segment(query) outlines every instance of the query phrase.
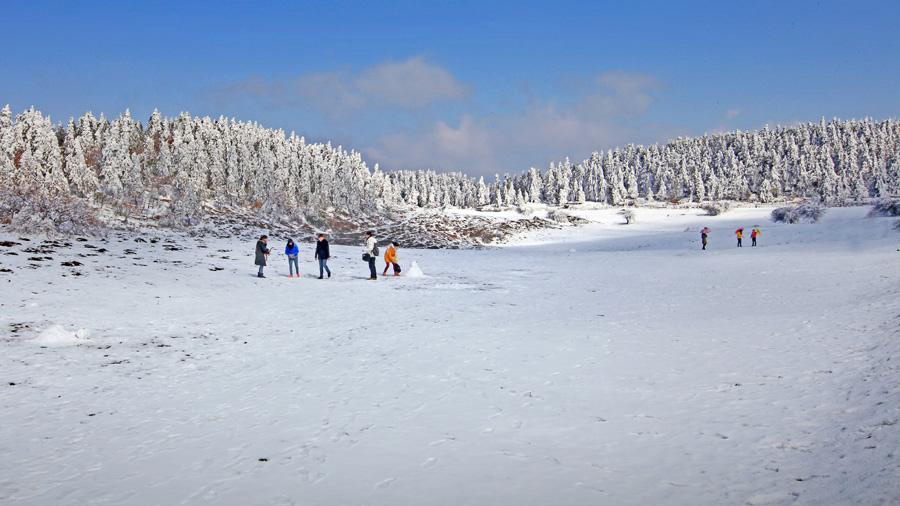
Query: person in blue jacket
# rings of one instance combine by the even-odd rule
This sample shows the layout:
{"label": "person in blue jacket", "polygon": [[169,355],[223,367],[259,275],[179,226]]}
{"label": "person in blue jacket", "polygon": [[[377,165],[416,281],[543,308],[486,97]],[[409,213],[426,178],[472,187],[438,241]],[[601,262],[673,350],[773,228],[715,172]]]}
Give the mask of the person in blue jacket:
{"label": "person in blue jacket", "polygon": [[291,239],[289,239],[285,248],[285,255],[287,256],[289,264],[289,270],[290,272],[289,277],[294,278],[294,272],[296,269],[296,275],[298,278],[300,277],[298,259],[299,249],[296,243]]}

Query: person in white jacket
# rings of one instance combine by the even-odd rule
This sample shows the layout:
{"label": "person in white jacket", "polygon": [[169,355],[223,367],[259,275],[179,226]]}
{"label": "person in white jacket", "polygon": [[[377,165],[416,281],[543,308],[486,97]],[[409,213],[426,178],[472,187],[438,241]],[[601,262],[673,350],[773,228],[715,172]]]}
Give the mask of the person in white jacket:
{"label": "person in white jacket", "polygon": [[377,240],[375,239],[373,231],[368,231],[364,249],[363,259],[368,262],[370,271],[370,280],[377,280],[376,263],[378,256]]}

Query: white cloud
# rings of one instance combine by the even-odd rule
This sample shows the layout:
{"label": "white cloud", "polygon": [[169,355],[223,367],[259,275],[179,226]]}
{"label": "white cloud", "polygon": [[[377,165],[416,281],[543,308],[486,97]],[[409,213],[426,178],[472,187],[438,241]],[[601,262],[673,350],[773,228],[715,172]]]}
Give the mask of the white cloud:
{"label": "white cloud", "polygon": [[418,168],[457,169],[478,174],[525,170],[531,165],[542,166],[551,160],[567,156],[578,157],[600,149],[634,140],[635,130],[628,125],[648,110],[654,101],[651,92],[660,85],[652,76],[619,72],[611,72],[597,75],[590,90],[566,105],[558,105],[550,102],[536,103],[522,110],[506,114],[477,117],[470,114],[464,115],[456,127],[440,120],[421,130],[385,135],[365,152],[368,156],[388,168]]}
{"label": "white cloud", "polygon": [[[255,97],[275,105],[314,108],[335,127],[345,128],[359,139],[360,132],[369,132],[368,148],[362,149],[368,160],[379,163],[386,169],[452,169],[477,174],[517,172],[532,166],[542,167],[551,161],[570,156],[574,161],[593,151],[626,143],[660,140],[660,131],[641,119],[655,101],[654,92],[661,86],[657,79],[649,75],[619,71],[601,73],[586,81],[588,87],[580,91],[567,89],[559,95],[565,100],[533,101],[521,108],[493,114],[480,113],[473,104],[455,120],[436,116],[437,110],[424,108],[437,102],[462,100],[471,91],[447,70],[420,57],[414,57],[403,61],[381,63],[354,73],[338,72],[310,73],[286,80],[249,79],[231,85],[222,92],[234,96]],[[399,116],[417,124],[386,131],[381,129]]]}
{"label": "white cloud", "polygon": [[455,79],[453,75],[440,66],[428,63],[422,57],[415,57],[402,62],[391,62],[377,65],[366,70],[355,78],[355,88],[371,100],[379,100],[388,104],[408,108],[419,108],[434,102],[446,100],[458,100],[464,98],[468,92],[467,88]]}
{"label": "white cloud", "polygon": [[437,121],[426,131],[389,134],[380,138],[376,145],[366,150],[368,155],[376,161],[380,161],[390,168],[425,168],[461,170],[467,172],[471,170],[474,162],[478,161],[480,167],[489,166],[495,163],[495,149],[490,145],[493,135],[485,126],[470,116],[466,115],[461,118],[458,126],[454,127],[442,121]]}
{"label": "white cloud", "polygon": [[255,77],[229,84],[218,91],[218,98],[231,98],[250,97],[270,102],[276,105],[309,106],[330,117],[364,109],[368,107],[396,107],[413,110],[425,107],[436,102],[459,100],[468,95],[468,89],[443,67],[427,62],[421,57],[415,57],[399,62],[387,62],[367,68],[356,74],[341,72],[311,73],[284,80],[268,80]]}

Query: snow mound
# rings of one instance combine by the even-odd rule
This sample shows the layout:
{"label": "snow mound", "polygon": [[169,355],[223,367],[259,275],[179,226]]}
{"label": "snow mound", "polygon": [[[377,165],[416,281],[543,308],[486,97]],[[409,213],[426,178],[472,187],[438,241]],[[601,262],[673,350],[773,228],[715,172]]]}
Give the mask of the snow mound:
{"label": "snow mound", "polygon": [[423,272],[419,266],[418,266],[417,262],[413,261],[409,269],[408,277],[417,278],[421,278],[425,276]]}
{"label": "snow mound", "polygon": [[74,332],[67,331],[62,325],[54,324],[43,330],[33,342],[41,346],[52,347],[76,345],[85,341],[89,335],[88,330],[81,328]]}

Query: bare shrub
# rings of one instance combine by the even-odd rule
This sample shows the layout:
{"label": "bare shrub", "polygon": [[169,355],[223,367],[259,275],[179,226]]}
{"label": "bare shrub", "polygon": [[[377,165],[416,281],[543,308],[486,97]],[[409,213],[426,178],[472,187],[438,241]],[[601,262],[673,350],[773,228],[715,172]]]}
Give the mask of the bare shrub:
{"label": "bare shrub", "polygon": [[627,209],[623,209],[616,214],[622,215],[625,220],[625,224],[627,225],[635,223],[636,219],[635,213],[631,210]]}
{"label": "bare shrub", "polygon": [[889,199],[885,198],[876,202],[868,215],[870,217],[895,217],[900,216],[900,199]]}
{"label": "bare shrub", "polygon": [[773,221],[777,223],[787,223],[791,224],[802,223],[817,223],[826,212],[826,208],[821,204],[817,202],[805,202],[795,206],[789,206],[778,208],[772,211],[771,216]]}
{"label": "bare shrub", "polygon": [[560,223],[566,224],[570,223],[570,215],[562,211],[555,209],[551,209],[553,210],[548,211],[547,218],[552,221]]}
{"label": "bare shrub", "polygon": [[10,189],[0,189],[0,222],[10,226],[13,230],[44,233],[58,233],[72,235],[97,234],[103,231],[102,223],[97,217],[92,207],[82,199],[66,195],[51,195],[42,188],[32,188]]}
{"label": "bare shrub", "polygon": [[715,216],[723,214],[729,211],[733,206],[732,202],[726,201],[719,201],[717,202],[712,202],[706,203],[700,206],[700,208],[706,211],[708,216]]}

